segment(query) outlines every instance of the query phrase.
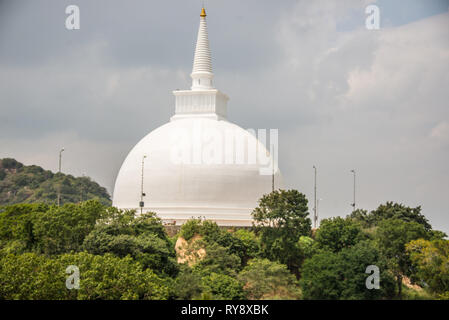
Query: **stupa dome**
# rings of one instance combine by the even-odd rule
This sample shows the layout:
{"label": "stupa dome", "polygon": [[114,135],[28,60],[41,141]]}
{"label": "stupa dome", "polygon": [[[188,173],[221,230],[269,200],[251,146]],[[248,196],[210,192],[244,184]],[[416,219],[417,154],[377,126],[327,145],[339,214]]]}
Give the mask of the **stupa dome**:
{"label": "stupa dome", "polygon": [[[283,187],[281,174],[277,167],[277,161],[255,134],[226,120],[226,114],[228,97],[213,87],[212,81],[213,77],[208,38],[205,12],[202,10],[193,70],[191,90],[182,90],[174,91],[176,102],[176,111],[170,122],[157,128],[142,139],[130,152],[123,163],[116,180],[113,196],[113,206],[124,209],[136,209],[140,212],[153,211],[166,222],[180,224],[193,217],[202,217],[215,221],[220,225],[245,226],[252,225],[251,213],[263,195],[272,191],[273,185],[277,189]],[[270,136],[270,145],[274,138]]]}

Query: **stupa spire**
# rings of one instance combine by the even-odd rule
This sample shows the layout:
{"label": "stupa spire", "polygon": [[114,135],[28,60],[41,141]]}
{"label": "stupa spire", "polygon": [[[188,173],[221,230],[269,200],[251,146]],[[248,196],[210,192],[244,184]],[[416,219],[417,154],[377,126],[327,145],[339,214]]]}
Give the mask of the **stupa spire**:
{"label": "stupa spire", "polygon": [[211,54],[209,44],[207,27],[206,18],[206,12],[204,8],[202,8],[200,16],[200,22],[196,46],[192,74],[191,72],[192,82],[191,90],[205,90],[214,88],[212,82],[213,77],[212,68]]}
{"label": "stupa spire", "polygon": [[175,90],[174,93],[176,100],[175,115],[171,117],[171,121],[195,117],[196,118],[206,118],[216,120],[225,120],[227,113],[227,106],[228,96],[213,87],[212,82],[213,78],[211,58],[206,21],[206,13],[203,7],[200,16],[200,23],[194,59],[193,68],[191,75],[192,79],[192,85],[190,90]]}

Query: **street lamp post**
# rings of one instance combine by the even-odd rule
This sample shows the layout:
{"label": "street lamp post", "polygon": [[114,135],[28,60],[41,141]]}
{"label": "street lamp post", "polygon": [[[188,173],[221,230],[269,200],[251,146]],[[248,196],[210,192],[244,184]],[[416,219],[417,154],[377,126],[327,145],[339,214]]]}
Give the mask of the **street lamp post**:
{"label": "street lamp post", "polygon": [[317,224],[317,218],[318,220],[317,213],[317,169],[315,165],[313,166],[314,172],[314,209],[313,207],[314,213],[314,227],[316,230]]}
{"label": "street lamp post", "polygon": [[[324,199],[319,198],[318,200],[317,198],[317,202],[316,215],[316,221],[318,220],[319,214],[319,202],[323,200]],[[315,227],[316,229],[316,226]]]}
{"label": "street lamp post", "polygon": [[143,192],[144,180],[144,163],[146,156],[145,154],[142,158],[142,164],[141,181],[141,192],[140,203],[139,203],[141,214],[143,213],[144,201],[143,197],[144,199],[145,193]]}
{"label": "street lamp post", "polygon": [[271,144],[270,149],[272,165],[272,192],[274,192],[275,188],[275,171],[274,154],[274,144]]}
{"label": "street lamp post", "polygon": [[[66,151],[65,150],[63,147],[59,152],[59,166],[58,173],[61,173],[62,157],[62,152]],[[59,183],[58,185],[58,190],[57,201],[57,205],[60,206],[61,191],[61,187]]]}
{"label": "street lamp post", "polygon": [[355,211],[356,205],[356,172],[354,169],[350,171],[353,173],[353,203],[350,205],[353,207],[353,211]]}

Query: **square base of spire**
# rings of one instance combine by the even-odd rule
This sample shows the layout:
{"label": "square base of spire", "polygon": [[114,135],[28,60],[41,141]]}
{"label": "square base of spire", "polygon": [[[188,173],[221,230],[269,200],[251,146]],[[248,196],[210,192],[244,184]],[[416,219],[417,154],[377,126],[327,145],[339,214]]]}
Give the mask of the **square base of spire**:
{"label": "square base of spire", "polygon": [[227,113],[227,101],[229,100],[228,96],[216,89],[209,90],[179,90],[173,91],[176,101],[175,115],[170,120],[174,120],[182,118],[198,117],[217,118],[217,120],[222,119],[226,119]]}

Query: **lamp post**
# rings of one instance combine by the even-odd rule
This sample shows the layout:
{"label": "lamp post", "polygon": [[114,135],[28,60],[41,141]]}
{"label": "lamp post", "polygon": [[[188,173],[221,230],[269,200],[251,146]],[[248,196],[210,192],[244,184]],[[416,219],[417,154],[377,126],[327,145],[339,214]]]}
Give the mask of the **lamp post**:
{"label": "lamp post", "polygon": [[[61,173],[62,157],[62,152],[66,151],[65,150],[63,147],[59,152],[59,166],[58,173]],[[59,183],[58,185],[58,189],[57,202],[58,208],[60,205],[61,191],[61,187]]]}
{"label": "lamp post", "polygon": [[[316,221],[318,221],[319,213],[319,202],[323,200],[324,199],[319,198],[318,200],[317,198],[317,202],[316,215]],[[315,227],[316,229],[316,226]]]}
{"label": "lamp post", "polygon": [[145,154],[142,158],[142,164],[141,181],[141,192],[140,203],[139,203],[141,214],[143,213],[144,202],[143,197],[144,199],[145,193],[143,192],[144,180],[144,163],[146,156]]}
{"label": "lamp post", "polygon": [[316,230],[317,224],[317,218],[318,220],[317,213],[317,169],[315,165],[313,166],[314,172],[314,209],[313,207],[314,213],[314,227]]}
{"label": "lamp post", "polygon": [[275,170],[274,165],[275,167],[274,158],[274,146],[272,143],[270,149],[271,154],[272,166],[272,192],[274,192],[275,188]]}
{"label": "lamp post", "polygon": [[350,171],[353,173],[353,203],[350,205],[353,207],[353,211],[355,211],[356,205],[356,172],[354,169]]}

